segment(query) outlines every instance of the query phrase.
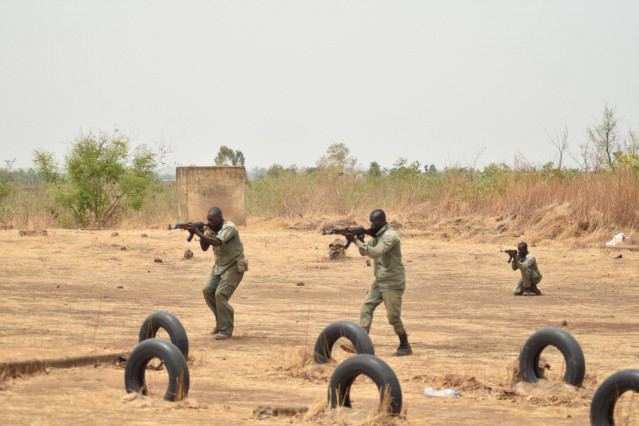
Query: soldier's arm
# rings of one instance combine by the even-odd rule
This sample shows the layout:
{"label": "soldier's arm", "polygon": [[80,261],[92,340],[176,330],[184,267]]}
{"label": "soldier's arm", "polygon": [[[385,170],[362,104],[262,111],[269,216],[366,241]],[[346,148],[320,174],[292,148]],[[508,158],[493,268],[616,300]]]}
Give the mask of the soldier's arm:
{"label": "soldier's arm", "polygon": [[358,240],[354,241],[356,245],[360,251],[360,254],[368,256],[372,258],[377,258],[382,256],[390,250],[399,241],[398,237],[392,235],[388,235],[384,234],[378,241],[377,245],[373,246],[365,244]]}
{"label": "soldier's arm", "polygon": [[222,244],[222,241],[216,236],[210,236],[205,234],[201,231],[195,228],[194,232],[200,239],[200,245],[202,250],[205,251],[212,245],[214,246],[218,246]]}
{"label": "soldier's arm", "polygon": [[536,262],[535,256],[529,253],[523,262],[518,262],[516,266],[521,270],[525,270],[527,269]]}
{"label": "soldier's arm", "polygon": [[237,235],[238,235],[238,231],[237,228],[230,226],[225,226],[217,233],[216,237],[220,243],[221,244],[225,243],[229,241]]}

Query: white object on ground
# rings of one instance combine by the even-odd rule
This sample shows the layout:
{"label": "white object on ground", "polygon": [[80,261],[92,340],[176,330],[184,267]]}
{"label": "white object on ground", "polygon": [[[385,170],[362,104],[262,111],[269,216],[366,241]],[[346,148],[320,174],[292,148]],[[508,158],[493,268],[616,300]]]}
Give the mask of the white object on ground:
{"label": "white object on ground", "polygon": [[431,387],[426,387],[424,391],[424,394],[429,396],[440,397],[453,397],[460,396],[460,392],[450,388],[445,389],[441,390],[435,390]]}
{"label": "white object on ground", "polygon": [[615,246],[620,243],[626,239],[626,237],[623,233],[619,233],[612,238],[612,240],[606,243],[606,246]]}

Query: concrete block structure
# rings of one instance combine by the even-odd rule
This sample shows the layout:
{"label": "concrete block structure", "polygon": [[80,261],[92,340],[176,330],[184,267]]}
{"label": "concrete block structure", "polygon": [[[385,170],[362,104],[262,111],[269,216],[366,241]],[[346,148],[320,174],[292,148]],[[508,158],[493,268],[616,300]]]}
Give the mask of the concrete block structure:
{"label": "concrete block structure", "polygon": [[246,204],[245,193],[246,173],[244,167],[227,167],[176,167],[177,202],[178,210],[177,218],[180,223],[192,221],[201,221],[206,222],[206,216],[209,209],[215,206],[222,210],[224,218],[230,220],[237,225],[246,225]]}

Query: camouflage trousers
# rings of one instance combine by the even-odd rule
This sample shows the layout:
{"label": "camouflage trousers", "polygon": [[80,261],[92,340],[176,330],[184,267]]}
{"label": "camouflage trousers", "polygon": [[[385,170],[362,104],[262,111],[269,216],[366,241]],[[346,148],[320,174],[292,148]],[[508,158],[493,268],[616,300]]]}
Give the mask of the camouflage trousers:
{"label": "camouflage trousers", "polygon": [[405,289],[390,289],[382,287],[375,280],[368,291],[361,307],[360,318],[360,326],[370,331],[374,311],[379,304],[383,301],[386,309],[387,318],[390,325],[392,325],[396,334],[401,335],[405,334],[405,330],[401,318],[401,314],[402,296]]}
{"label": "camouflage trousers", "polygon": [[203,289],[204,299],[214,315],[221,334],[232,335],[234,327],[234,311],[229,302],[229,300],[243,278],[244,272],[238,272],[235,263],[221,274],[216,276],[212,271]]}
{"label": "camouflage trousers", "polygon": [[528,291],[532,289],[532,288],[536,288],[537,284],[541,281],[541,275],[534,271],[530,270],[521,271],[522,278],[519,281],[516,286],[513,290],[513,294],[517,295],[521,295],[524,291]]}

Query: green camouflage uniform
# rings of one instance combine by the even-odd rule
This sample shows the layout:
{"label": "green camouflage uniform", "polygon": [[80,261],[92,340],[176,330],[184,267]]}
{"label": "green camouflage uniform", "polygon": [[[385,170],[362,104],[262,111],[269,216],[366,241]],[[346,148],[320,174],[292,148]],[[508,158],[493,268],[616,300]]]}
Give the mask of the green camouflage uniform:
{"label": "green camouflage uniform", "polygon": [[537,285],[542,280],[542,276],[538,268],[536,258],[532,253],[528,252],[525,257],[518,254],[518,262],[516,266],[514,260],[511,264],[513,271],[520,270],[521,272],[521,278],[513,291],[513,294],[520,295],[525,291],[529,291]]}
{"label": "green camouflage uniform", "polygon": [[243,278],[244,272],[238,272],[236,261],[244,258],[244,249],[237,228],[232,222],[227,220],[219,232],[210,234],[220,240],[222,244],[218,246],[213,246],[215,265],[203,289],[205,301],[214,314],[221,334],[232,335],[234,327],[234,311],[228,301]]}
{"label": "green camouflage uniform", "polygon": [[369,331],[375,308],[383,301],[386,308],[388,321],[393,327],[397,335],[406,334],[401,318],[401,310],[402,298],[406,285],[405,271],[401,259],[401,253],[400,240],[398,234],[386,224],[365,244],[358,240],[354,241],[361,255],[370,257],[374,259],[374,272],[375,280],[369,289],[361,307],[360,320],[360,326]]}

